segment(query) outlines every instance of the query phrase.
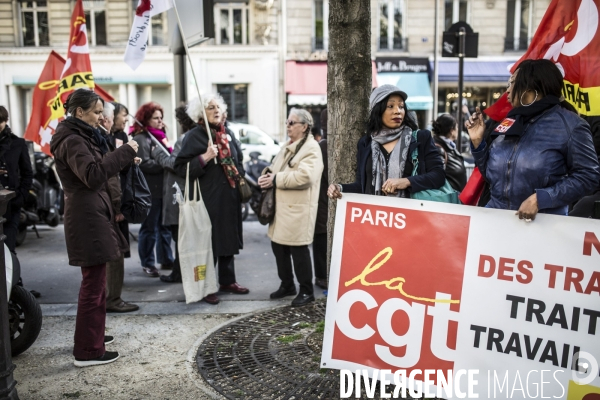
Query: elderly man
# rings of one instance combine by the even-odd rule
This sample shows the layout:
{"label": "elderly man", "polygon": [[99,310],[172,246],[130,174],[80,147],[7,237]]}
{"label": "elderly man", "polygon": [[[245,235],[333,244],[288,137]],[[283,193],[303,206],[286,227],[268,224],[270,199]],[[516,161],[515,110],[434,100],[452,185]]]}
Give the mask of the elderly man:
{"label": "elderly man", "polygon": [[[122,313],[135,311],[139,309],[138,305],[128,303],[122,300],[121,296],[124,278],[124,256],[122,253],[120,258],[107,263],[106,276],[107,283],[106,308],[107,312],[111,312]],[[121,211],[121,186],[119,174],[109,179],[108,186],[116,221],[119,225],[119,228],[123,231],[122,225],[127,223]],[[109,102],[104,102],[103,118],[99,125],[106,131],[104,133],[112,152],[117,147],[115,138],[112,132],[114,121],[114,105]]]}

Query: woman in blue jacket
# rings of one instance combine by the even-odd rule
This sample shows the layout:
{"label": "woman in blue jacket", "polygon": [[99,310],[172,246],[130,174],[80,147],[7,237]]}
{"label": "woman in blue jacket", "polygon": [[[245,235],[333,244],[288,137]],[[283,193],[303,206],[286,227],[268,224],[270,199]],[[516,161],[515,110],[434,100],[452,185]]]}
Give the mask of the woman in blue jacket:
{"label": "woman in blue jacket", "polygon": [[[437,189],[445,184],[445,176],[442,159],[436,148],[430,130],[419,130],[416,124],[408,115],[406,105],[407,94],[394,85],[382,85],[373,91],[370,97],[370,115],[367,125],[367,134],[358,141],[357,169],[355,182],[347,184],[330,184],[327,195],[334,199],[342,197],[342,192],[358,193],[399,197],[409,197],[413,193],[428,189]],[[418,149],[418,175],[412,175],[414,166],[411,157],[414,149]],[[412,133],[417,130],[416,141]]]}
{"label": "woman in blue jacket", "polygon": [[492,134],[497,137],[488,149],[483,139],[484,125],[479,109],[467,122],[473,154],[477,166],[490,185],[491,198],[486,207],[512,210],[516,210],[519,217],[527,222],[534,220],[538,212],[552,214],[567,215],[568,205],[591,193],[598,185],[600,178],[600,170],[592,139],[589,125],[574,112],[561,96],[563,78],[558,68],[549,60],[523,60],[509,80],[507,89],[508,99],[513,108]]}

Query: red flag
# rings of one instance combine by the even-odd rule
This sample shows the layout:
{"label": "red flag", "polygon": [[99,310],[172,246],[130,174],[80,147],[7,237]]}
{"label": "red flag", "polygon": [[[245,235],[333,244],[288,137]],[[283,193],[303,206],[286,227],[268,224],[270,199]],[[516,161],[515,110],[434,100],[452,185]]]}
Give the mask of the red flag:
{"label": "red flag", "polygon": [[32,114],[24,137],[39,144],[45,153],[50,154],[49,144],[57,124],[64,119],[65,113],[63,105],[70,93],[76,89],[83,88],[95,89],[102,98],[107,101],[114,100],[109,94],[95,85],[91,67],[86,28],[86,23],[82,0],[77,0],[71,19],[71,27],[67,61],[58,54],[52,51],[45,65],[34,91]]}
{"label": "red flag", "polygon": [[[50,155],[50,141],[56,127],[62,118],[51,118],[59,113],[54,107],[62,107],[62,103],[56,102],[57,89],[61,82],[61,73],[65,67],[66,61],[57,53],[52,51],[47,60],[33,92],[32,113],[25,133],[24,138],[39,144],[44,152]],[[115,100],[106,92],[101,87],[96,85],[94,91],[100,95],[106,102]]]}
{"label": "red flag", "polygon": [[[527,51],[513,67],[512,73],[523,59],[551,59],[562,72],[564,78],[563,95],[581,114],[589,116],[600,116],[600,76],[597,72],[600,68],[600,45],[599,18],[600,0],[553,0],[541,21]],[[493,105],[486,110],[486,114],[498,121],[504,118],[507,101],[505,94]]]}

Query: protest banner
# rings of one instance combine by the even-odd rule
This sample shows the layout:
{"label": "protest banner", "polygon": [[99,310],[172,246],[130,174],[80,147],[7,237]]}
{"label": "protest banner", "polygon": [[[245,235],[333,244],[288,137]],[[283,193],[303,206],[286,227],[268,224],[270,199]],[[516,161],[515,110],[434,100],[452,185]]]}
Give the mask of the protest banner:
{"label": "protest banner", "polygon": [[519,220],[514,211],[498,210],[414,200],[344,193],[337,205],[321,367],[366,372],[378,380],[382,371],[389,370],[388,381],[402,383],[402,374],[428,397],[459,398],[542,398],[591,399],[600,392],[598,361],[600,357],[600,226],[596,220],[541,214],[531,224]]}

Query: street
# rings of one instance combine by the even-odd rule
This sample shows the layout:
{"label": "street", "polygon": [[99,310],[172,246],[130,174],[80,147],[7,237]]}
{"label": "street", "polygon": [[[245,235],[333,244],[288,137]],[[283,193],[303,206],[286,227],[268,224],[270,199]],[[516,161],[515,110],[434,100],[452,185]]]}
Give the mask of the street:
{"label": "street", "polygon": [[[244,248],[235,259],[237,281],[250,289],[249,295],[218,294],[222,302],[216,308],[203,302],[186,306],[182,284],[169,284],[161,282],[158,278],[150,278],[143,273],[139,260],[136,241],[131,240],[131,258],[125,259],[125,277],[122,298],[126,301],[138,304],[142,307],[137,313],[170,313],[186,312],[199,307],[220,312],[248,312],[252,307],[247,301],[258,301],[262,308],[270,303],[269,294],[280,287],[276,267],[269,240],[266,234],[267,227],[260,224],[252,213],[244,223]],[[16,251],[21,264],[22,276],[26,288],[39,291],[42,295],[37,301],[43,306],[44,314],[59,314],[73,308],[77,301],[81,275],[79,269],[68,264],[63,228],[62,224],[53,228],[41,224],[38,228],[41,238],[37,238],[34,231],[29,230],[25,241]],[[130,231],[137,237],[139,225],[130,225]],[[315,286],[315,297],[323,297],[323,290]],[[171,271],[162,270],[161,274],[169,274]],[[230,310],[227,303],[235,302]],[[148,304],[150,303],[168,303],[166,304]]]}

